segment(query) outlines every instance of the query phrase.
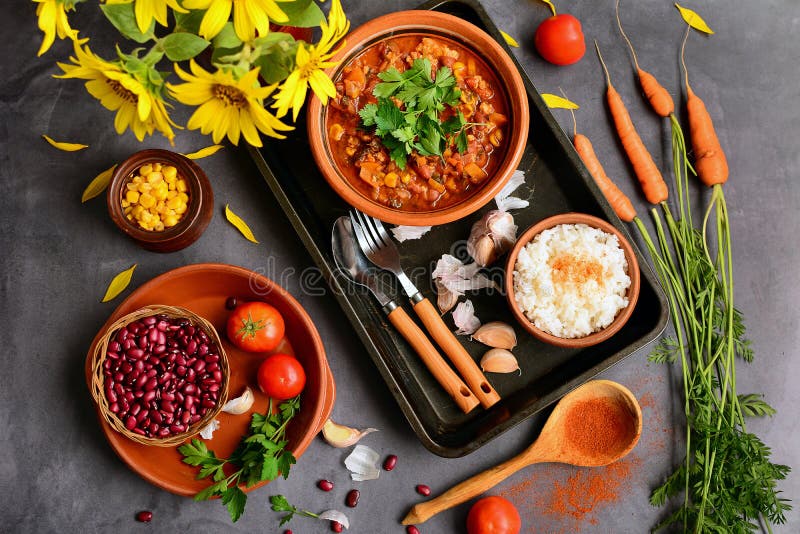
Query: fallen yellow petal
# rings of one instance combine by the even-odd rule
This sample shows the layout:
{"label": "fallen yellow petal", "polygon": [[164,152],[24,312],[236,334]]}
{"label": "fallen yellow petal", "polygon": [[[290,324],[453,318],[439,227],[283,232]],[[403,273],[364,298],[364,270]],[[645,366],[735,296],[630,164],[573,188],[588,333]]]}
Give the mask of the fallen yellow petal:
{"label": "fallen yellow petal", "polygon": [[116,165],[114,165],[97,175],[90,183],[83,192],[81,202],[83,203],[99,195],[108,187],[111,178],[116,167]]}
{"label": "fallen yellow petal", "polygon": [[675,4],[685,22],[691,27],[708,34],[713,34],[715,33],[708,25],[701,16],[691,9],[685,8],[676,3]]}
{"label": "fallen yellow petal", "polygon": [[137,264],[134,265],[116,275],[110,283],[102,300],[102,302],[107,302],[113,299],[121,293],[125,289],[126,289],[130,282],[135,268],[136,268]]}
{"label": "fallen yellow petal", "polygon": [[518,49],[519,45],[518,42],[512,37],[508,34],[502,30],[500,30],[500,32],[507,44],[508,44],[513,47],[517,47]]}
{"label": "fallen yellow petal", "polygon": [[204,158],[212,155],[224,147],[223,145],[216,144],[204,148],[194,152],[188,154],[184,154],[184,156],[190,159],[194,160]]}
{"label": "fallen yellow petal", "polygon": [[51,145],[57,149],[70,152],[77,151],[88,148],[88,145],[76,143],[60,142],[54,140],[45,134],[41,136]]}
{"label": "fallen yellow petal", "polygon": [[253,233],[249,227],[243,219],[242,219],[231,210],[227,203],[225,207],[225,212],[226,218],[230,223],[240,231],[245,238],[254,243],[258,243]]}
{"label": "fallen yellow petal", "polygon": [[552,109],[579,109],[579,105],[565,98],[561,97],[557,95],[544,93],[541,96],[547,106]]}

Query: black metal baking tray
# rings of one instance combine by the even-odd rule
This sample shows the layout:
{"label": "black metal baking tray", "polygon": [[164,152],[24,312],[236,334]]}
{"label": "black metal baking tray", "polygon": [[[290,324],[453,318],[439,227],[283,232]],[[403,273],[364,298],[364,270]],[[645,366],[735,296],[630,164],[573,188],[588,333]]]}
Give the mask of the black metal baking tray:
{"label": "black metal baking tray", "polygon": [[[520,344],[513,350],[523,370],[522,374],[488,375],[503,399],[489,410],[478,408],[464,415],[436,382],[400,334],[388,322],[372,296],[353,287],[334,265],[330,245],[334,219],[347,213],[349,207],[327,185],[311,158],[304,118],[298,118],[297,127],[285,141],[266,143],[262,149],[248,149],[262,174],[326,280],[404,414],[425,447],[442,457],[458,457],[470,453],[658,337],[667,323],[666,301],[644,257],[636,250],[642,274],[641,294],[633,315],[622,330],[603,344],[581,350],[568,350],[540,343],[521,329],[511,315],[503,295],[484,291],[468,295],[482,321],[500,320],[515,326]],[[530,99],[530,136],[520,167],[526,174],[526,182],[514,195],[532,200],[529,208],[513,212],[520,231],[550,215],[571,211],[586,212],[610,221],[633,243],[627,228],[616,217],[518,62]],[[421,239],[400,244],[403,264],[425,295],[435,302],[435,294],[430,282],[430,273],[443,252],[465,257],[464,242],[474,221],[494,204],[463,220],[437,227]],[[442,11],[464,18],[487,31],[511,53],[491,19],[477,0],[441,0],[425,3],[421,8]],[[477,360],[486,347],[463,336],[464,346]],[[502,260],[488,274],[502,286]],[[395,286],[394,295],[402,295]],[[449,313],[445,319],[452,324]]]}

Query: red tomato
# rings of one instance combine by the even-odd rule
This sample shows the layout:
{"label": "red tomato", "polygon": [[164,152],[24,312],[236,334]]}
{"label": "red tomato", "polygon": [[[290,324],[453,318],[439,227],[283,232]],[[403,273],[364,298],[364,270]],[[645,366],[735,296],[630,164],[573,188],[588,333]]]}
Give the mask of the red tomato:
{"label": "red tomato", "polygon": [[470,510],[467,519],[467,534],[519,534],[521,527],[521,520],[518,512],[512,503],[506,499],[498,496],[492,496],[479,499]]}
{"label": "red tomato", "polygon": [[306,380],[304,369],[297,359],[287,354],[276,354],[268,356],[258,368],[257,379],[260,389],[268,396],[277,400],[285,400],[295,397],[303,390]]}
{"label": "red tomato", "polygon": [[279,344],[285,335],[285,324],[280,312],[274,307],[266,303],[256,301],[241,304],[235,308],[228,318],[226,331],[228,338],[236,347],[249,352],[268,352],[274,350]]}
{"label": "red tomato", "polygon": [[543,21],[537,29],[534,38],[535,47],[541,56],[549,62],[558,65],[569,65],[578,62],[584,55],[586,48],[581,26],[577,18],[569,14],[558,14]]}

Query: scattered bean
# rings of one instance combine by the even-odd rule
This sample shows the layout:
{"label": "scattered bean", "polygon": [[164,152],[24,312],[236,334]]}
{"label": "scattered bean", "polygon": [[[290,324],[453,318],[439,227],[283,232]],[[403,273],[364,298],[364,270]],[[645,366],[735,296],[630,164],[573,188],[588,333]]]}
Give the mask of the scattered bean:
{"label": "scattered bean", "polygon": [[345,501],[346,506],[353,508],[357,506],[360,496],[360,492],[356,489],[352,489],[347,493]]}
{"label": "scattered bean", "polygon": [[428,496],[431,494],[431,490],[429,486],[422,484],[416,486],[416,490],[419,494],[424,496]]}
{"label": "scattered bean", "polygon": [[398,458],[396,455],[392,454],[392,455],[387,456],[383,464],[383,469],[387,471],[392,471],[396,466]]}
{"label": "scattered bean", "polygon": [[318,488],[326,492],[328,492],[332,490],[334,486],[332,482],[328,480],[322,479],[323,480],[319,480],[317,484]]}

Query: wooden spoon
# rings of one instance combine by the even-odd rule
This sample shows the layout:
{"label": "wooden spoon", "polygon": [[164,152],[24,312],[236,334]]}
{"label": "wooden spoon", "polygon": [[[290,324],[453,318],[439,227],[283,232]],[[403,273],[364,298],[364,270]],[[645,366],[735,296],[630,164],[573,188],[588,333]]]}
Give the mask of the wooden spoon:
{"label": "wooden spoon", "polygon": [[[460,483],[434,499],[415,505],[401,523],[405,525],[422,523],[438,513],[464,502],[488,490],[522,468],[538,463],[554,462],[586,467],[604,466],[620,459],[632,450],[639,440],[642,428],[642,418],[641,409],[636,399],[628,389],[618,383],[606,380],[594,380],[586,383],[563,397],[555,407],[536,441],[516,457]],[[620,427],[614,442],[606,443],[603,451],[581,445],[593,435],[592,424],[567,426],[567,416],[585,421],[579,414],[585,408],[598,405],[599,400],[606,407]],[[599,445],[599,440],[595,440],[594,446]]]}

